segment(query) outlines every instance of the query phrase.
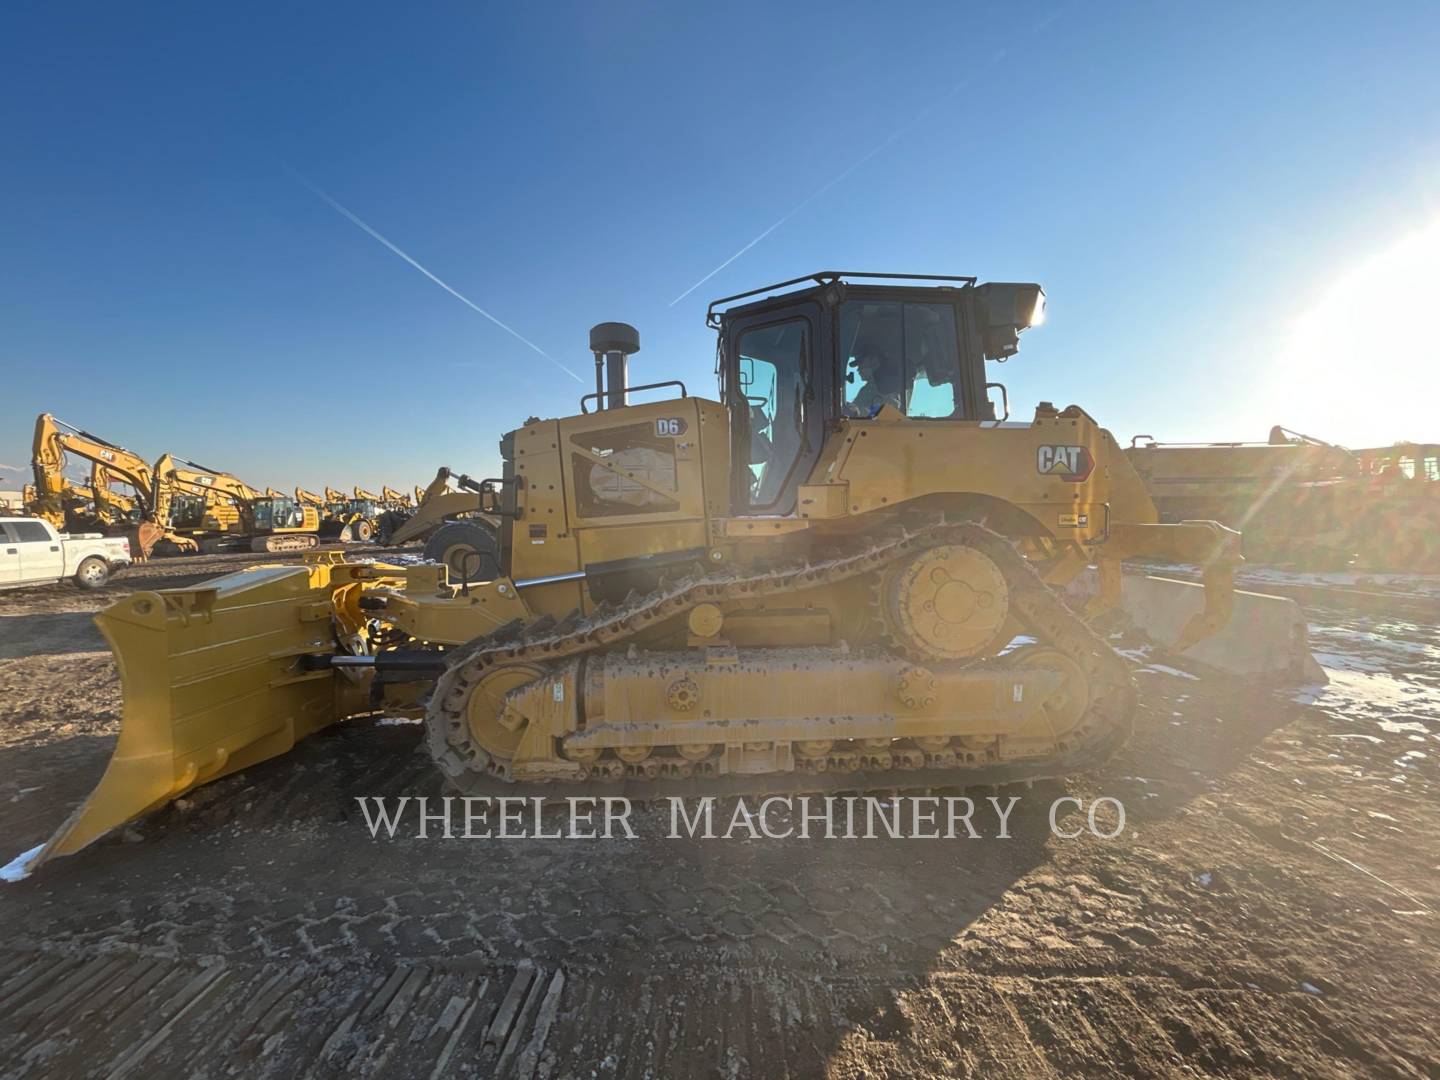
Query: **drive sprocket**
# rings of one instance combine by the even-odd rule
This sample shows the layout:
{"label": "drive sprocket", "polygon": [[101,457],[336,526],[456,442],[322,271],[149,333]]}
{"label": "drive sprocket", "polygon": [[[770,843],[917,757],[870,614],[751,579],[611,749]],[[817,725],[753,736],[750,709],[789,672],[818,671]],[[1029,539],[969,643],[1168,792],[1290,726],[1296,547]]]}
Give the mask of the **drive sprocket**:
{"label": "drive sprocket", "polygon": [[918,662],[946,662],[993,654],[1008,641],[1009,586],[1000,567],[988,554],[964,543],[947,543],[925,548],[888,566],[876,584],[876,609],[885,634],[893,647]]}

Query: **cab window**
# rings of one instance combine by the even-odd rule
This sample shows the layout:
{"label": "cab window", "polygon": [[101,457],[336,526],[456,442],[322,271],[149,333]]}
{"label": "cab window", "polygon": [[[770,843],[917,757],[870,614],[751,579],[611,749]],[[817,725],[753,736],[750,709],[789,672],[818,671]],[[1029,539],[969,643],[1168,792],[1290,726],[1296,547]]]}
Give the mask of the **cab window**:
{"label": "cab window", "polygon": [[22,543],[31,542],[44,542],[52,540],[50,534],[43,525],[38,522],[28,521],[12,521],[7,526],[13,541]]}
{"label": "cab window", "polygon": [[959,389],[960,369],[955,306],[946,303],[852,300],[842,305],[840,352],[843,369],[844,415],[863,418],[872,416],[887,404],[910,417],[947,418],[963,416],[963,405]]}
{"label": "cab window", "polygon": [[748,502],[753,509],[769,508],[778,502],[785,490],[786,481],[805,448],[809,334],[809,321],[801,317],[747,330],[738,339],[739,384],[748,408],[749,447],[746,462],[750,470]]}

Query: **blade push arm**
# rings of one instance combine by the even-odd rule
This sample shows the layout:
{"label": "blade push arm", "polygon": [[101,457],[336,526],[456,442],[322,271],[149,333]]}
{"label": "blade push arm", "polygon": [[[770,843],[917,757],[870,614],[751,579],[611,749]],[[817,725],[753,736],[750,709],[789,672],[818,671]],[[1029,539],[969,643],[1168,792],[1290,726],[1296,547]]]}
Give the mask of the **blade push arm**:
{"label": "blade push arm", "polygon": [[1100,589],[1087,614],[1092,616],[1116,608],[1121,602],[1123,561],[1134,557],[1198,565],[1202,571],[1205,608],[1191,617],[1171,647],[1176,654],[1219,632],[1228,624],[1234,607],[1234,577],[1237,566],[1244,561],[1240,553],[1241,533],[1213,521],[1190,521],[1174,524],[1112,522],[1107,539],[1098,549]]}

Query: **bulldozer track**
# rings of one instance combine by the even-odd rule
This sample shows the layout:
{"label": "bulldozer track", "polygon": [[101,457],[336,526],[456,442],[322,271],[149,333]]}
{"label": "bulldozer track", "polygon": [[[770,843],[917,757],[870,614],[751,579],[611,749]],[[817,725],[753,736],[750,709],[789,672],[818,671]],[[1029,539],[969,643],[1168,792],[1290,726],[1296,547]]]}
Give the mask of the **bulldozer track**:
{"label": "bulldozer track", "polygon": [[[466,795],[492,790],[497,780],[513,795],[531,786],[511,784],[508,764],[491,756],[472,739],[466,720],[466,702],[478,682],[500,665],[523,664],[547,668],[562,660],[620,645],[702,603],[731,603],[832,584],[877,571],[893,561],[937,544],[963,544],[977,548],[1001,566],[1011,592],[1010,605],[1022,624],[1042,642],[1058,649],[1082,668],[1092,693],[1080,722],[1056,744],[1053,758],[1003,762],[987,753],[912,748],[897,743],[892,749],[843,750],[814,761],[797,760],[797,771],[740,776],[715,776],[713,763],[662,759],[648,776],[640,766],[611,762],[607,770],[591,770],[580,785],[586,792],[614,792],[640,798],[686,793],[761,794],[779,789],[820,792],[871,787],[893,789],[965,784],[1000,784],[1046,778],[1098,765],[1127,739],[1137,695],[1127,665],[1044,581],[1010,541],[982,524],[938,522],[896,533],[859,551],[838,554],[823,561],[756,571],[750,567],[686,577],[618,605],[600,604],[588,617],[575,612],[558,622],[548,615],[526,624],[512,624],[458,648],[432,693],[426,719],[426,745],[443,774]],[[556,794],[554,782],[532,785],[542,794]],[[994,659],[984,656],[962,666]]]}

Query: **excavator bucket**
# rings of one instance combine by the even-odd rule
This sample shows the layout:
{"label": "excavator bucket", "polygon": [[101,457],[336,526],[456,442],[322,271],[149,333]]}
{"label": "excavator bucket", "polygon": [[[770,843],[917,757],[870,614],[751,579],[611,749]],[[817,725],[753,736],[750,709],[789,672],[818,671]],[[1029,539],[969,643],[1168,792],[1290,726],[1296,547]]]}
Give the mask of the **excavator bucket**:
{"label": "excavator bucket", "polygon": [[35,863],[76,852],[118,825],[159,807],[195,787],[288,751],[297,741],[364,705],[366,682],[328,669],[307,671],[301,657],[336,652],[336,595],[348,570],[321,561],[304,567],[279,566],[256,568],[219,578],[201,588],[134,593],[95,616],[112,649],[122,681],[123,721],[114,753],[98,786],[44,846]]}

